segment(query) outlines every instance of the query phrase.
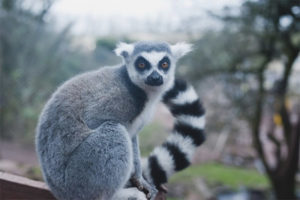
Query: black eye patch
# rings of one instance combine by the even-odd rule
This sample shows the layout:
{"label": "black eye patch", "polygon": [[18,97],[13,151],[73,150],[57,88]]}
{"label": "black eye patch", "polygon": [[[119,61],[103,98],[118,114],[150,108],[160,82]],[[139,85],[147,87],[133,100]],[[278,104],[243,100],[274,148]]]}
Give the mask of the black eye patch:
{"label": "black eye patch", "polygon": [[158,68],[164,71],[165,72],[167,72],[169,70],[170,66],[171,62],[170,64],[170,59],[166,56],[164,57],[163,58],[163,59],[159,61],[158,66]]}
{"label": "black eye patch", "polygon": [[141,72],[147,70],[149,70],[151,67],[151,65],[144,57],[140,56],[135,60],[135,61],[134,65],[137,70]]}

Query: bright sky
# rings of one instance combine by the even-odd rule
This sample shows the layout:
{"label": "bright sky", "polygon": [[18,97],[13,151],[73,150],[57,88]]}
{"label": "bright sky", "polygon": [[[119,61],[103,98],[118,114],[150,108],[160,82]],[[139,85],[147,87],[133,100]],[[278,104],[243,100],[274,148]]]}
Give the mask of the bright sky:
{"label": "bright sky", "polygon": [[[63,25],[69,22],[73,22],[74,26],[73,30],[75,33],[102,34],[107,34],[112,32],[115,34],[132,32],[136,31],[139,32],[152,30],[155,31],[163,31],[174,30],[182,27],[185,19],[193,17],[201,17],[201,19],[207,18],[206,11],[219,11],[225,6],[238,6],[241,0],[157,0],[110,0],[106,1],[102,0],[58,0],[52,9],[52,13],[55,17],[58,24]],[[202,23],[203,27],[208,24]]]}

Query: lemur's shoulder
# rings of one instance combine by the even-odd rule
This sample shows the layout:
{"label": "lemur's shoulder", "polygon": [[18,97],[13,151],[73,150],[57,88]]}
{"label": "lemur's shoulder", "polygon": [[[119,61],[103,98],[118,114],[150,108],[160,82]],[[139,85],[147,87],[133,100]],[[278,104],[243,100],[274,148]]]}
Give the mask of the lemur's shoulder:
{"label": "lemur's shoulder", "polygon": [[56,91],[53,95],[53,97],[62,95],[66,98],[70,98],[74,99],[78,96],[82,96],[81,101],[85,97],[89,97],[97,95],[109,96],[110,95],[125,95],[129,93],[133,98],[137,98],[144,101],[148,98],[144,91],[132,83],[132,82],[128,76],[125,66],[109,66],[107,67],[103,67],[97,70],[86,72],[75,76],[62,84]]}
{"label": "lemur's shoulder", "polygon": [[[147,99],[146,93],[141,89],[132,83],[128,76],[125,66],[111,66],[109,67],[104,67],[98,70],[87,72],[74,77],[62,84],[52,96],[45,107],[46,111],[54,111],[50,113],[57,113],[58,109],[65,113],[66,112],[74,114],[81,117],[90,128],[95,128],[105,120],[112,120],[117,121],[123,124],[127,124],[133,121],[143,110]],[[73,113],[73,109],[78,112]]]}

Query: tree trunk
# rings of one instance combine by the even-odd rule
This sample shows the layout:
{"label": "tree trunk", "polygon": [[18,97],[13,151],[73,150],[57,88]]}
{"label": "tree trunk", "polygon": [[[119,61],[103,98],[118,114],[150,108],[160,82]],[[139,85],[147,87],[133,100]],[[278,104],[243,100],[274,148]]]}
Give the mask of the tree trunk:
{"label": "tree trunk", "polygon": [[288,149],[288,154],[286,158],[277,157],[278,163],[276,169],[272,169],[268,174],[273,187],[275,196],[277,200],[286,199],[297,199],[296,194],[296,176],[298,168],[299,157],[300,145],[300,112],[298,115],[298,122],[291,127],[291,138],[287,141]]}
{"label": "tree trunk", "polygon": [[295,195],[295,175],[283,176],[278,176],[275,174],[273,175],[276,177],[271,177],[271,179],[274,191],[274,194],[277,200],[282,200],[291,199],[289,200],[297,199]]}
{"label": "tree trunk", "polygon": [[[284,126],[284,135],[287,136],[285,142],[288,149],[287,156],[283,159],[280,154],[276,155],[277,162],[277,166],[274,168],[270,166],[266,159],[265,154],[265,150],[262,142],[260,139],[260,128],[263,109],[265,92],[263,87],[264,83],[264,65],[262,65],[261,70],[257,73],[257,78],[259,85],[255,110],[255,115],[252,122],[252,127],[254,143],[258,154],[262,161],[266,170],[268,176],[273,188],[276,199],[280,200],[291,199],[291,200],[296,199],[296,195],[295,190],[296,183],[295,179],[298,165],[299,158],[300,134],[300,119],[297,124],[294,128],[289,119],[290,114],[286,109],[284,102],[287,88],[288,88],[288,81],[293,62],[295,60],[294,57],[285,70],[285,74],[283,78],[283,86],[280,94],[276,96],[278,101],[280,102],[279,110],[283,120]],[[281,146],[280,144],[277,148],[280,153]]]}

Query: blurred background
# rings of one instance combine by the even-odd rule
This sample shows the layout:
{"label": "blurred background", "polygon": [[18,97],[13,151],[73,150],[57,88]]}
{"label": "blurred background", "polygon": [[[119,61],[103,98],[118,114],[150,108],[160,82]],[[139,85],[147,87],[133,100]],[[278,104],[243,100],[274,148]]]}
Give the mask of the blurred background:
{"label": "blurred background", "polygon": [[[118,64],[122,60],[113,54],[113,50],[119,41],[132,42],[143,40],[162,40],[173,44],[182,40],[194,44],[194,51],[178,62],[177,75],[191,82],[196,88],[205,106],[207,113],[207,140],[199,149],[195,156],[193,166],[173,176],[168,185],[168,200],[189,200],[212,199],[228,200],[267,199],[295,199],[300,197],[299,151],[300,145],[300,61],[299,57],[300,41],[300,2],[295,0],[217,0],[213,1],[199,0],[151,0],[112,0],[108,1],[92,0],[79,1],[65,0],[0,0],[0,75],[1,79],[0,92],[0,170],[42,181],[42,177],[34,150],[35,128],[40,111],[47,100],[59,85],[74,75],[104,66]],[[161,144],[171,128],[173,119],[165,107],[161,104],[152,122],[140,134],[142,156],[147,156],[155,146]]]}

